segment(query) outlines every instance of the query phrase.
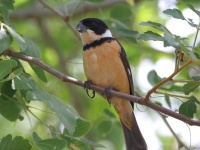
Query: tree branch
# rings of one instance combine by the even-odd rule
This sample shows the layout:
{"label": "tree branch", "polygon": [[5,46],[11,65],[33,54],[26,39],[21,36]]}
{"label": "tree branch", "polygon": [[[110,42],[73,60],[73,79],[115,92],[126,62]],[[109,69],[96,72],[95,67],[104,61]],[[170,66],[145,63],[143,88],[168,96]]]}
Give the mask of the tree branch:
{"label": "tree branch", "polygon": [[[138,103],[142,105],[148,106],[148,107],[153,109],[164,114],[172,117],[182,121],[190,125],[193,125],[200,126],[200,121],[195,119],[189,118],[181,114],[179,114],[175,112],[160,106],[149,101],[145,102],[143,98],[126,94],[112,90],[111,91],[110,93],[112,97],[113,96],[123,98],[124,100],[128,100],[132,102]],[[5,55],[23,60],[29,62],[38,66],[56,77],[65,82],[71,83],[79,86],[84,87],[84,82],[79,80],[72,77],[70,77],[52,68],[41,61],[40,59],[25,55],[20,53],[14,52],[10,50],[5,50],[3,53],[3,55]],[[102,93],[105,89],[101,87],[93,85],[91,85],[90,88],[95,91]]]}
{"label": "tree branch", "polygon": [[[47,9],[42,9],[37,3],[35,4],[30,7],[29,7],[22,9],[15,10],[15,12],[11,14],[11,19],[16,20],[22,19],[35,18],[40,18],[42,19],[50,17],[54,17],[55,15],[56,14],[51,12],[53,11],[47,11]],[[74,17],[79,16],[84,13],[85,14],[89,12],[95,11],[99,9],[108,8],[112,6],[117,3],[124,3],[127,1],[123,0],[104,0],[103,2],[95,3],[93,3],[85,1],[84,4],[85,5],[80,5],[79,8],[78,6],[74,12],[74,7],[68,6],[67,7],[68,13],[69,11],[70,16]],[[59,6],[58,8],[57,6],[57,10],[59,10],[59,12],[64,12],[64,10],[63,6]]]}
{"label": "tree branch", "polygon": [[51,6],[43,0],[38,0],[43,6],[44,7],[51,11],[52,12],[59,17],[63,19],[63,20],[73,32],[78,38],[79,39],[80,38],[79,35],[69,21],[69,16],[67,15],[62,14],[61,12],[57,10],[53,7]]}

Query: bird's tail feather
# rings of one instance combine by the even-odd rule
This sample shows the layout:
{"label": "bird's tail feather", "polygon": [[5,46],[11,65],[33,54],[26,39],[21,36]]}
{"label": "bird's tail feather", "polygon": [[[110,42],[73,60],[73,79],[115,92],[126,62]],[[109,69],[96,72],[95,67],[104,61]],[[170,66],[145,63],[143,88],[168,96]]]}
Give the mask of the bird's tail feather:
{"label": "bird's tail feather", "polygon": [[136,119],[134,113],[132,113],[132,117],[134,124],[133,123],[132,128],[131,130],[127,128],[123,122],[121,121],[123,129],[125,139],[126,147],[127,150],[147,150],[147,146],[145,141],[141,133],[138,125],[136,121]]}

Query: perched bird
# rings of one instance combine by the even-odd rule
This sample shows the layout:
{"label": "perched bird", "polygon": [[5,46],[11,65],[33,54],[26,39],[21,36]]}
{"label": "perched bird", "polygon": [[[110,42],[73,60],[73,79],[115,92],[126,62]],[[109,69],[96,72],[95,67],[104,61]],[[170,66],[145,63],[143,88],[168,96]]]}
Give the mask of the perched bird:
{"label": "perched bird", "polygon": [[[119,42],[114,38],[113,38],[111,33],[109,29],[105,23],[101,20],[96,18],[86,18],[79,22],[76,28],[80,35],[83,45],[83,62],[84,70],[87,80],[88,81],[93,84],[108,89],[112,88],[114,90],[128,94],[133,95],[134,93],[134,87],[132,78],[132,74],[129,63],[127,59],[125,51]],[[126,150],[146,150],[147,146],[138,126],[135,116],[133,112],[133,103],[127,100],[123,100],[122,98],[115,97],[111,97],[109,101],[114,107],[121,121],[122,126],[124,134],[126,145]]]}

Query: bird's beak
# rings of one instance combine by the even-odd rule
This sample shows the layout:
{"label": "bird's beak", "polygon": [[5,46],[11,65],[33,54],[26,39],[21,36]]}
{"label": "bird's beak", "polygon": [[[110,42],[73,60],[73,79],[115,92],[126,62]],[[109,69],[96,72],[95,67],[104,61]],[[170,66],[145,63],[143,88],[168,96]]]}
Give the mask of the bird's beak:
{"label": "bird's beak", "polygon": [[81,23],[83,22],[81,22],[77,25],[76,30],[81,33],[83,32],[86,32],[87,30],[86,26]]}

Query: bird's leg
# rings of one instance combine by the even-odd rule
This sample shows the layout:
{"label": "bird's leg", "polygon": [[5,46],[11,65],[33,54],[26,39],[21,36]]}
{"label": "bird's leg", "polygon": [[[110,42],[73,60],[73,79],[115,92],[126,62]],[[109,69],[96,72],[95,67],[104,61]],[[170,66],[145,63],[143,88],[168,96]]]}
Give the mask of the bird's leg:
{"label": "bird's leg", "polygon": [[91,83],[92,83],[91,80],[88,80],[84,82],[84,89],[85,89],[87,94],[90,98],[94,98],[95,96],[95,92],[96,91],[92,90],[92,95],[89,94],[89,91]]}
{"label": "bird's leg", "polygon": [[111,95],[110,91],[115,89],[111,86],[110,86],[106,88],[105,89],[102,93],[102,95],[105,95],[107,100],[110,105],[111,103]]}

